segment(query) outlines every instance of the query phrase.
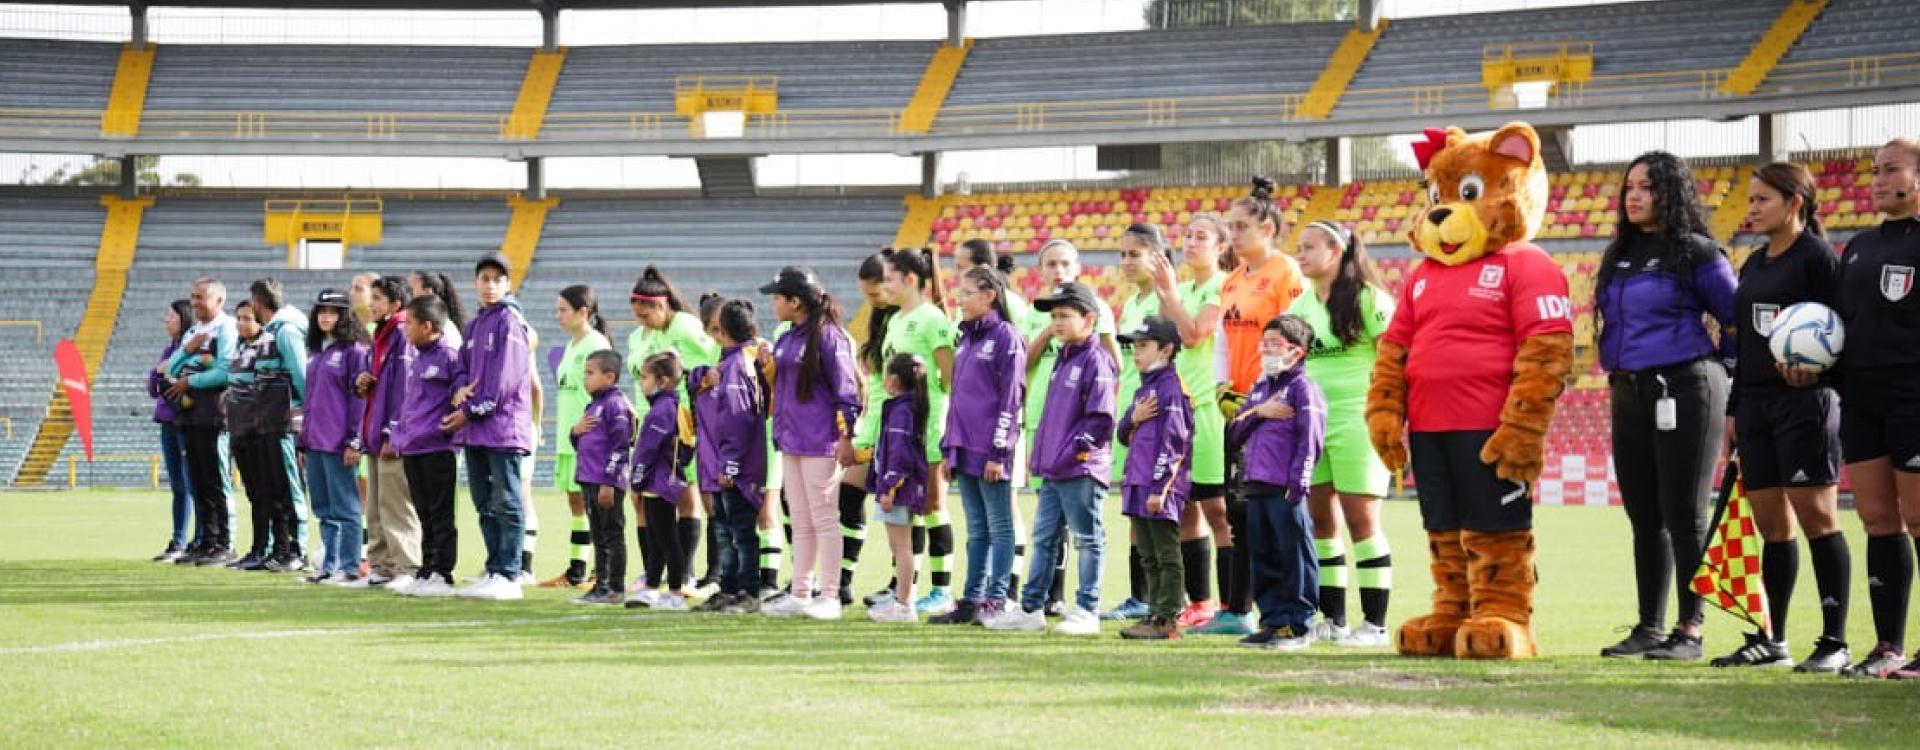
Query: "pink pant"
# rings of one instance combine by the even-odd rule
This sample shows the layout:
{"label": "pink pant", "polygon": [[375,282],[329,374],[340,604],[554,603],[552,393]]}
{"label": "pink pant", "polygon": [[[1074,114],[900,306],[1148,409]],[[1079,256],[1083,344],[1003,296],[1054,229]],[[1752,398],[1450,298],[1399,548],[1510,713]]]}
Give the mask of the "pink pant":
{"label": "pink pant", "polygon": [[793,595],[803,599],[813,595],[815,582],[809,578],[818,566],[818,592],[822,597],[838,599],[840,578],[839,571],[843,549],[837,494],[841,470],[833,457],[800,457],[782,454],[783,491],[793,529]]}

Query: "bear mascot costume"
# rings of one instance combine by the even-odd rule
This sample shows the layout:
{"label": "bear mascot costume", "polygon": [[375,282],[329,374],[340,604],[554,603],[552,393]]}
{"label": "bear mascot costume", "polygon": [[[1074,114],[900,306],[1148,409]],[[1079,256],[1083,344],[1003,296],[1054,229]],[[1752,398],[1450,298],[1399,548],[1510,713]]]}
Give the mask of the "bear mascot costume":
{"label": "bear mascot costume", "polygon": [[1436,586],[1431,613],[1406,621],[1397,633],[1397,649],[1402,655],[1502,659],[1537,656],[1531,620],[1535,575],[1531,487],[1542,471],[1545,436],[1574,358],[1568,282],[1555,262],[1530,240],[1541,226],[1549,192],[1538,135],[1530,125],[1513,122],[1492,133],[1469,135],[1458,128],[1429,129],[1413,147],[1424,174],[1428,201],[1410,232],[1414,247],[1425,256],[1401,287],[1397,309],[1379,345],[1365,414],[1371,440],[1386,465],[1397,471],[1411,463],[1431,552],[1431,572]]}

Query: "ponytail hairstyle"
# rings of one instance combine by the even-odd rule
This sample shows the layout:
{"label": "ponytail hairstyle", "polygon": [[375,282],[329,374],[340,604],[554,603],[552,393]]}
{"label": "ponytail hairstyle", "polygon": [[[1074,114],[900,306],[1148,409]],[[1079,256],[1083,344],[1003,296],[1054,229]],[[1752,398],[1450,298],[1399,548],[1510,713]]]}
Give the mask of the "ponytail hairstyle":
{"label": "ponytail hairstyle", "polygon": [[1225,220],[1220,215],[1209,212],[1193,214],[1187,225],[1189,235],[1195,225],[1203,223],[1209,224],[1220,248],[1217,263],[1218,271],[1231,272],[1239,266],[1238,254],[1227,231]]}
{"label": "ponytail hairstyle", "polygon": [[370,284],[370,291],[381,295],[389,301],[391,309],[389,315],[405,311],[411,299],[410,290],[405,280],[400,277],[392,276],[380,276]]}
{"label": "ponytail hairstyle", "polygon": [[976,238],[962,243],[961,248],[965,254],[961,256],[967,267],[986,267],[1010,275],[1016,266],[1011,255],[1001,254],[994,250],[991,243],[984,239]]}
{"label": "ponytail hairstyle", "polygon": [[[1178,264],[1174,262],[1173,254],[1161,230],[1155,225],[1143,223],[1129,225],[1123,233],[1123,237],[1130,237],[1144,244],[1148,255],[1159,255],[1173,268],[1178,269]],[[1123,306],[1131,301],[1134,297],[1150,292],[1149,288],[1142,288],[1134,279],[1126,279],[1128,292],[1117,304]]]}
{"label": "ponytail hairstyle", "polygon": [[454,330],[464,331],[467,323],[455,286],[445,274],[425,271],[416,271],[413,276],[420,281],[420,285],[444,304],[448,323]]}
{"label": "ponytail hairstyle", "polygon": [[885,371],[887,375],[897,378],[905,392],[912,395],[911,405],[914,417],[914,444],[924,444],[930,405],[928,392],[926,367],[919,357],[908,353],[898,353],[888,360]]}
{"label": "ponytail hairstyle", "polygon": [[608,335],[607,324],[600,312],[596,295],[590,287],[585,285],[574,285],[562,289],[557,295],[576,311],[584,310],[588,317],[588,325],[604,337]]}
{"label": "ponytail hairstyle", "polygon": [[[897,311],[898,307],[870,304],[867,322],[867,339],[856,354],[868,372],[879,372],[883,366],[883,346],[891,319]],[[857,277],[861,281],[877,284],[884,282],[885,259],[896,251],[889,248],[864,259],[858,268]]]}
{"label": "ponytail hairstyle", "polygon": [[1807,231],[1824,239],[1826,232],[1818,216],[1817,186],[1812,174],[1803,166],[1788,162],[1774,162],[1761,167],[1754,172],[1754,176],[1789,201],[1796,197],[1801,199],[1802,205],[1798,215]]}
{"label": "ponytail hairstyle", "polygon": [[717,304],[714,312],[719,329],[737,345],[750,343],[757,339],[759,334],[754,318],[755,311],[751,301],[744,299],[726,299]]}
{"label": "ponytail hairstyle", "polygon": [[1272,198],[1277,184],[1265,176],[1254,176],[1252,180],[1252,187],[1248,195],[1237,200],[1233,205],[1247,209],[1258,222],[1271,222],[1275,228],[1275,240],[1284,235],[1287,230],[1282,212]]}
{"label": "ponytail hairstyle", "polygon": [[710,290],[701,294],[696,303],[699,318],[703,328],[710,325],[722,304],[726,301],[725,297],[715,290]]}
{"label": "ponytail hairstyle", "polygon": [[1341,253],[1337,272],[1330,289],[1326,305],[1332,332],[1343,345],[1352,345],[1361,341],[1366,333],[1364,297],[1370,290],[1377,295],[1383,287],[1377,269],[1367,252],[1362,239],[1344,225],[1327,222],[1313,222],[1307,226],[1328,234]]}
{"label": "ponytail hairstyle", "polygon": [[677,388],[685,374],[677,352],[666,350],[648,356],[641,365],[641,372],[649,376],[666,378],[669,382],[669,388]]}
{"label": "ponytail hairstyle", "polygon": [[938,307],[944,307],[944,298],[936,272],[937,264],[931,249],[924,248],[919,250],[897,249],[882,254],[883,261],[897,273],[914,275],[918,289],[926,297],[926,301]]}
{"label": "ponytail hairstyle", "polygon": [[793,298],[808,317],[803,324],[807,338],[806,345],[799,364],[796,396],[803,401],[810,401],[815,387],[825,387],[826,347],[826,330],[842,326],[837,306],[831,295],[815,282],[801,289]]}
{"label": "ponytail hairstyle", "polygon": [[646,297],[663,298],[669,309],[676,313],[686,312],[688,308],[680,294],[664,274],[655,265],[649,264],[644,268],[640,277],[633,286],[632,297]]}
{"label": "ponytail hairstyle", "polygon": [[1008,299],[1008,285],[1006,277],[995,269],[977,266],[966,271],[961,280],[962,284],[973,284],[975,289],[989,291],[995,295],[993,307],[1003,320],[1010,324],[1013,322]]}

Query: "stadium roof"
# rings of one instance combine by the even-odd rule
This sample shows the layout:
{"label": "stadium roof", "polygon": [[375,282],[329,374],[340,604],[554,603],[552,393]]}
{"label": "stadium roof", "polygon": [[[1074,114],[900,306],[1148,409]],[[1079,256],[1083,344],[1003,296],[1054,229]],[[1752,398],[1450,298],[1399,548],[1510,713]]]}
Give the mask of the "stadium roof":
{"label": "stadium roof", "polygon": [[[945,0],[334,0],[143,0],[140,4],[150,7],[170,7],[240,9],[367,10],[511,11],[539,9],[544,6],[565,10],[656,9],[731,7],[786,7],[868,5],[884,3],[941,4]],[[135,4],[126,0],[22,0],[21,5],[72,5],[127,6]]]}

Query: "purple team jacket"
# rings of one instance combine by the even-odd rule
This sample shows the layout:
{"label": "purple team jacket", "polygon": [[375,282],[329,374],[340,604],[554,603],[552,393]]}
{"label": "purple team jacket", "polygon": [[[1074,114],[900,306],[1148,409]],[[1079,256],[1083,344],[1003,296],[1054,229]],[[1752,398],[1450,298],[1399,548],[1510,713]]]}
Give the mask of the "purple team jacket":
{"label": "purple team jacket", "polygon": [[766,451],[765,389],[743,344],[724,349],[716,366],[694,368],[689,374],[689,382],[696,390],[710,369],[717,369],[717,385],[692,397],[696,434],[698,482],[702,493],[721,492],[720,478],[729,475],[744,497],[757,508],[762,504],[768,457]]}
{"label": "purple team jacket", "polygon": [[528,326],[515,299],[509,296],[497,303],[483,308],[469,326],[459,355],[454,387],[474,386],[471,396],[461,407],[470,422],[457,434],[460,445],[496,451],[511,451],[526,455],[532,452],[534,421],[531,414],[532,358],[529,347]]}
{"label": "purple team jacket", "polygon": [[890,491],[894,492],[894,506],[907,508],[917,514],[925,508],[929,466],[922,436],[915,430],[914,393],[908,392],[885,400],[881,410],[881,434],[876,443],[868,476],[867,489],[874,494],[877,503],[880,496]]}
{"label": "purple team jacket", "polygon": [[[155,401],[153,421],[170,425],[175,421],[176,416],[171,406],[163,396],[169,385],[166,378],[150,368],[147,373],[148,379],[147,389],[149,394]],[[171,341],[163,350],[159,363],[163,364],[169,361],[174,353],[180,346],[180,341]]]}
{"label": "purple team jacket", "polygon": [[680,430],[680,395],[678,389],[666,389],[655,393],[650,400],[649,410],[636,430],[632,448],[632,492],[651,495],[666,503],[677,503],[686,485],[683,470],[687,455],[682,449]]}
{"label": "purple team jacket", "polygon": [[454,451],[455,444],[451,436],[440,429],[441,420],[452,411],[450,400],[454,390],[458,357],[442,338],[416,350],[409,366],[405,397],[390,435],[395,451],[403,457]]}
{"label": "purple team jacket", "polygon": [[303,425],[298,442],[299,447],[312,451],[327,453],[340,453],[349,448],[361,450],[362,444],[358,429],[365,410],[365,402],[353,393],[353,380],[366,368],[369,351],[364,343],[335,342],[308,358],[305,380],[306,388]]}
{"label": "purple team jacket", "polygon": [[364,371],[376,377],[365,401],[365,411],[360,434],[364,452],[377,456],[386,444],[399,417],[406,394],[408,375],[415,352],[404,333],[405,313],[401,312],[391,316],[376,328],[374,346],[367,359]]}
{"label": "purple team jacket", "polygon": [[822,356],[821,380],[804,399],[799,396],[799,374],[810,331],[819,323],[816,319],[792,327],[775,342],[773,353],[775,366],[772,390],[773,443],[782,454],[800,457],[829,457],[834,454],[835,444],[842,436],[849,435],[862,407],[851,338],[839,327],[828,327],[820,332],[821,341],[828,349]]}
{"label": "purple team jacket", "polygon": [[1024,338],[994,310],[981,318],[960,323],[959,347],[955,353],[952,389],[941,448],[953,472],[980,477],[988,462],[999,462],[1012,475],[1014,450],[1023,433],[1022,418],[1025,395],[1027,362]]}
{"label": "purple team jacket", "polygon": [[[1191,454],[1194,426],[1192,406],[1175,367],[1170,364],[1143,375],[1134,396],[1136,403],[1151,394],[1158,398],[1159,413],[1145,422],[1137,424],[1132,421],[1133,404],[1126,404],[1118,428],[1118,437],[1129,449],[1123,475],[1122,512],[1129,517],[1177,522],[1191,491]],[[1160,513],[1148,513],[1148,499],[1155,495],[1165,496]]]}
{"label": "purple team jacket", "polygon": [[1236,419],[1229,424],[1227,438],[1230,448],[1238,446],[1244,457],[1243,479],[1287,489],[1289,503],[1304,500],[1323,447],[1326,412],[1325,400],[1318,386],[1305,374],[1303,364],[1297,364],[1292,370],[1259,379],[1246,400],[1243,411],[1270,400],[1280,401],[1292,407],[1295,414],[1291,419],[1271,420],[1250,416]]}
{"label": "purple team jacket", "polygon": [[[1710,238],[1694,237],[1689,249],[1692,271],[1688,280],[1662,270],[1653,248],[1664,239],[1642,238],[1620,255],[1608,284],[1596,292],[1599,327],[1598,346],[1602,367],[1610,372],[1638,371],[1687,363],[1716,353],[1716,347],[1702,318],[1704,312],[1724,327],[1734,324],[1734,296],[1737,284],[1732,267]],[[1722,336],[1719,357],[1729,363],[1735,354],[1737,336]]]}
{"label": "purple team jacket", "polygon": [[582,435],[571,435],[571,425],[567,428],[569,441],[575,447],[577,459],[573,480],[579,484],[619,488],[625,487],[628,479],[628,456],[634,433],[634,414],[620,387],[609,387],[592,396],[582,416],[597,419],[597,427]]}
{"label": "purple team jacket", "polygon": [[1113,437],[1117,391],[1116,364],[1105,348],[1092,336],[1087,341],[1062,347],[1049,380],[1045,404],[1036,431],[1029,467],[1031,473],[1044,480],[1061,481],[1089,477],[1105,487],[1111,475],[1111,441]]}

